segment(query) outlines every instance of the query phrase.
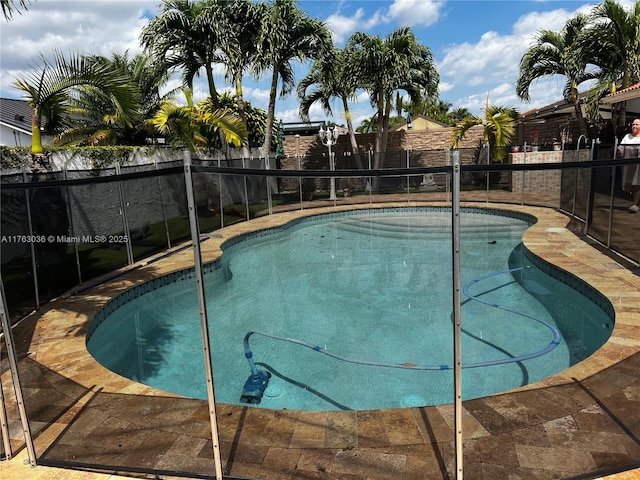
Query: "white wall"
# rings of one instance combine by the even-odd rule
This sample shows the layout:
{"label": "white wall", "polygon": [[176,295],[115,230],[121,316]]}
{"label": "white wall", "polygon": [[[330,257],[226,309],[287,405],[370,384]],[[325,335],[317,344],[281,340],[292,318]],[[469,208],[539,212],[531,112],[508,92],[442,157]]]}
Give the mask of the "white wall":
{"label": "white wall", "polygon": [[0,145],[9,146],[31,146],[31,135],[28,135],[10,128],[4,125],[0,125]]}

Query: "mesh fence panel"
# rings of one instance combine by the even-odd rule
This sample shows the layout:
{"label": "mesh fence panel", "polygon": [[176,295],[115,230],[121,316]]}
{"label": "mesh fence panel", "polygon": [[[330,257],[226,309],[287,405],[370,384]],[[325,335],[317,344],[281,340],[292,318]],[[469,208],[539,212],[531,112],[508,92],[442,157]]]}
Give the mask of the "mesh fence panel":
{"label": "mesh fence panel", "polygon": [[77,245],[81,272],[83,281],[101,275],[127,265],[127,256],[126,245],[123,241],[113,242],[123,238],[125,230],[122,215],[117,182],[108,182],[69,186],[70,211],[73,223],[73,235],[79,239]]}
{"label": "mesh fence panel", "polygon": [[147,257],[168,247],[167,230],[163,209],[162,198],[157,179],[153,177],[126,180],[121,182],[126,211],[128,227],[128,238],[123,240],[131,243],[134,261]]}
{"label": "mesh fence panel", "polygon": [[160,199],[164,214],[167,224],[169,239],[172,245],[174,245],[190,238],[189,222],[186,195],[186,190],[184,177],[184,173],[179,173],[175,174],[157,176],[158,187],[160,194]]}
{"label": "mesh fence panel", "polygon": [[[2,190],[2,235],[28,235],[27,213],[32,215],[33,234],[52,240],[33,245],[38,281],[38,294],[46,301],[77,284],[127,265],[129,245],[135,261],[190,238],[183,172],[161,172],[163,167],[182,167],[183,161],[122,167],[118,182],[113,180],[117,173],[115,168],[30,174],[24,190]],[[332,190],[330,178],[321,176],[298,177],[208,173],[195,172],[194,177],[196,207],[202,232],[210,232],[220,227],[285,209],[389,201],[451,201],[450,174],[443,172],[423,174],[398,174],[367,177],[335,177]],[[628,225],[637,223],[637,218],[626,213],[631,196],[620,185],[621,168],[600,167],[526,172],[515,180],[518,173],[506,170],[493,172],[463,171],[461,201],[507,202],[560,207],[587,222],[589,235],[632,259],[639,258],[638,248],[627,233]],[[37,297],[29,287],[34,280],[31,264],[31,245],[2,242],[2,275],[9,275],[16,282],[6,282],[13,317],[37,304]],[[379,158],[369,152],[360,155],[360,164],[365,168],[399,169],[409,167],[441,166],[451,165],[452,151],[391,151]],[[265,159],[196,160],[193,165],[222,166],[240,169],[265,169]],[[482,164],[487,161],[486,149],[472,148],[456,151],[463,165]],[[299,159],[300,169],[329,171],[327,154]],[[112,181],[29,188],[45,182],[101,178]],[[335,159],[337,168],[357,169],[356,156],[344,155]],[[588,159],[590,151],[562,151],[563,162]],[[595,152],[595,158],[612,158],[612,146],[600,145]],[[22,174],[2,176],[2,184],[22,183]],[[146,172],[151,176],[128,178],[126,174]],[[612,193],[614,209],[609,211]],[[26,210],[27,194],[31,210]],[[494,162],[500,155],[493,151]],[[336,199],[329,198],[333,189]]]}
{"label": "mesh fence panel", "polygon": [[38,273],[38,285],[40,300],[48,300],[62,293],[71,285],[77,284],[79,280],[74,249],[69,213],[67,209],[66,187],[32,188],[29,193],[29,201],[34,236],[45,239],[45,241],[35,243],[35,256]]}
{"label": "mesh fence panel", "polygon": [[[0,203],[2,210],[0,217],[0,236],[2,240],[0,245],[2,276],[9,311],[12,321],[36,308],[37,304],[34,286],[34,274],[31,257],[31,245],[28,238],[30,234],[28,223],[28,214],[25,190],[6,190],[0,189]],[[8,179],[7,184],[14,179]]]}

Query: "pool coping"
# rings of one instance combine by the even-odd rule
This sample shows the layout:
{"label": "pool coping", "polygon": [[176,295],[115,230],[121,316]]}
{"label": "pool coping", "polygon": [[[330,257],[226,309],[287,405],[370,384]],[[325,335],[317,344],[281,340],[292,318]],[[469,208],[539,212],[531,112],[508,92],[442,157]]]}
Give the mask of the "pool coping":
{"label": "pool coping", "polygon": [[[236,423],[220,425],[221,440],[227,447],[223,460],[230,473],[238,475],[258,475],[262,478],[279,478],[265,462],[272,447],[281,450],[332,453],[331,465],[336,471],[351,472],[354,455],[400,455],[399,450],[422,444],[439,445],[445,466],[451,473],[452,405],[357,412],[281,412],[261,408],[247,414],[247,407],[223,404],[217,415],[235,419],[248,415],[293,420],[326,426],[322,434],[315,427],[313,435],[307,431],[308,438],[296,438],[295,431],[286,443],[279,439],[271,446],[263,431],[250,433]],[[562,372],[525,387],[485,397],[479,401],[465,401],[465,426],[462,432],[465,440],[482,440],[494,435],[477,411],[477,405],[503,405],[524,394],[564,386],[576,386],[640,353],[640,277],[580,239],[566,227],[569,221],[565,215],[548,208],[505,204],[464,202],[463,207],[504,210],[534,215],[538,220],[522,237],[526,248],[543,260],[574,275],[604,295],[615,309],[616,319],[611,337],[594,355]],[[77,295],[53,301],[25,320],[34,322],[29,348],[31,360],[92,392],[132,395],[137,397],[182,398],[175,395],[133,382],[105,369],[86,350],[85,335],[94,315],[113,298],[125,291],[159,276],[168,275],[193,266],[193,251],[187,248],[153,261],[142,262],[129,272]],[[215,232],[200,244],[203,262],[212,262],[221,256],[220,245],[232,238],[262,229],[274,228],[300,217],[344,210],[396,207],[451,207],[445,202],[399,202],[315,208],[285,212],[231,225]],[[613,383],[610,393],[603,385],[597,388],[598,395],[616,395],[629,388],[639,389],[637,379],[627,375]],[[263,453],[261,461],[242,461],[229,457],[233,444],[236,457],[242,445],[257,447]],[[358,425],[374,430],[370,420],[378,418],[385,426],[384,438],[362,440]],[[423,422],[417,428],[418,432],[401,431],[389,424],[391,418],[396,422]],[[424,418],[438,413],[440,423],[437,434],[428,433]],[[563,413],[591,407],[594,402],[586,395]],[[633,461],[640,460],[640,446],[625,447]],[[418,456],[405,453],[405,466],[418,462]],[[561,420],[545,418],[533,426]],[[586,470],[597,471],[597,462]],[[583,466],[570,473],[583,473]],[[635,416],[633,429],[640,424]],[[332,433],[327,433],[327,426],[332,426]],[[52,443],[57,438],[47,436]]]}

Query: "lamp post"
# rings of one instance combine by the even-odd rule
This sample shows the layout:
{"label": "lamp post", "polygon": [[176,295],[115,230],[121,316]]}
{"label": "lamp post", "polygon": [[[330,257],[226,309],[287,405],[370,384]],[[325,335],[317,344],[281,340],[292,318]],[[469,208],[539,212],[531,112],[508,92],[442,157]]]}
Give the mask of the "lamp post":
{"label": "lamp post", "polygon": [[407,130],[412,130],[413,127],[412,122],[411,116],[409,112],[408,114],[407,112],[406,123]]}
{"label": "lamp post", "polygon": [[[334,154],[332,152],[332,146],[336,144],[339,135],[339,131],[334,126],[333,128],[327,127],[327,130],[324,130],[322,126],[321,126],[318,134],[321,140],[323,145],[328,147],[329,157],[329,166],[331,171],[335,170]],[[330,181],[330,195],[329,200],[336,200],[335,183],[335,178],[331,176]]]}

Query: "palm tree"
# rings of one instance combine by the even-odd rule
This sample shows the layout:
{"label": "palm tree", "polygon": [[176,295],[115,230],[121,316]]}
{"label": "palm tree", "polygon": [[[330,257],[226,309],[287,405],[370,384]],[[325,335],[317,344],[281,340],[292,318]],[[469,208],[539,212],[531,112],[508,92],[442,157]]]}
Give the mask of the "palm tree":
{"label": "palm tree", "polygon": [[[214,64],[222,62],[220,50],[225,34],[224,28],[227,24],[222,11],[226,2],[211,0],[194,1],[190,0],[162,0],[160,16],[153,18],[142,31],[140,36],[141,44],[158,63],[164,63],[168,69],[181,69],[184,87],[192,90],[194,78],[200,74],[200,70],[204,69],[207,80],[209,93],[215,109],[219,108],[218,99],[218,92],[215,86],[213,68]],[[221,144],[225,145],[224,138],[221,137]]]}
{"label": "palm tree", "polygon": [[20,12],[20,9],[27,9],[27,3],[31,2],[28,0],[0,0],[3,15],[6,20],[11,20],[14,11]]}
{"label": "palm tree", "polygon": [[160,16],[153,18],[142,31],[140,37],[142,46],[160,63],[164,63],[168,69],[181,69],[184,85],[188,88],[192,87],[194,78],[199,74],[200,69],[204,68],[208,84],[209,93],[215,103],[218,95],[214,80],[213,65],[221,61],[218,50],[221,43],[220,38],[222,34],[218,29],[220,17],[217,13],[218,4],[213,0],[196,1],[186,0],[162,0]]}
{"label": "palm tree", "polygon": [[244,123],[237,114],[227,109],[219,109],[211,111],[205,107],[205,101],[198,105],[194,104],[191,90],[183,89],[186,100],[186,106],[180,106],[171,100],[164,100],[160,109],[149,122],[153,126],[173,144],[184,146],[194,153],[199,149],[208,147],[211,130],[220,131],[225,140],[238,147],[247,142],[247,131]]}
{"label": "palm tree", "polygon": [[303,121],[309,121],[309,110],[314,103],[319,102],[325,114],[333,116],[331,105],[332,99],[336,98],[341,101],[345,116],[352,151],[358,168],[363,168],[349,106],[349,100],[355,98],[356,86],[353,76],[349,70],[345,51],[334,47],[331,54],[315,61],[307,75],[302,79],[297,88],[297,93],[300,100],[299,114]]}
{"label": "palm tree", "polygon": [[128,123],[124,121],[101,91],[80,87],[77,97],[72,102],[74,115],[72,125],[55,137],[54,143],[58,144],[79,143],[93,145],[117,144],[122,145],[145,145],[148,139],[154,135],[154,131],[145,121],[153,116],[160,106],[160,90],[165,84],[168,78],[167,72],[163,65],[158,65],[148,56],[141,54],[129,57],[128,53],[122,54],[113,53],[111,58],[100,56],[90,57],[90,61],[104,64],[105,68],[111,69],[117,75],[121,75],[128,78],[130,83],[137,87],[138,114],[133,122]]}
{"label": "palm tree", "polygon": [[374,163],[374,168],[382,168],[383,164],[389,126],[389,120],[393,105],[394,91],[405,90],[412,102],[420,102],[425,96],[436,95],[439,79],[430,49],[419,44],[411,29],[403,26],[387,36],[384,40],[380,37],[358,32],[352,35],[347,44],[349,67],[358,81],[358,85],[368,91],[371,103],[376,108],[377,122],[376,140],[374,149],[377,154]]}
{"label": "palm tree", "polygon": [[255,3],[251,0],[233,0],[225,3],[222,13],[225,24],[225,34],[221,39],[221,58],[226,68],[225,79],[234,85],[238,112],[244,121],[242,81],[244,75],[250,71],[256,63],[258,52],[257,43],[260,32],[260,5]]}
{"label": "palm tree", "polygon": [[[640,2],[636,2],[628,12],[621,5],[611,0],[606,0],[594,8],[591,15],[592,27],[586,30],[582,38],[582,48],[586,55],[589,62],[596,65],[601,69],[598,73],[598,82],[591,91],[590,104],[596,104],[600,98],[608,93],[615,92],[617,88],[625,88],[640,81]],[[625,110],[619,111],[619,120],[622,126],[625,122]]]}
{"label": "palm tree", "polygon": [[[242,82],[244,75],[250,72],[258,74],[254,68],[256,64],[258,52],[257,44],[260,32],[260,17],[263,6],[250,0],[231,0],[223,3],[221,22],[225,23],[224,29],[225,33],[221,38],[220,55],[226,68],[225,79],[233,85],[235,90],[235,99],[234,103],[236,110],[243,121],[247,122],[243,93]],[[244,157],[249,157],[249,152],[245,145]]]}
{"label": "palm tree", "polygon": [[458,107],[449,112],[450,122],[447,122],[451,124],[456,124],[463,120],[465,118],[471,115],[471,114],[467,108],[462,107]]}
{"label": "palm tree", "polygon": [[[253,107],[250,102],[246,101],[242,102],[243,108],[241,114],[238,97],[224,92],[219,98],[219,102],[220,108],[224,108],[232,112],[236,112],[246,125],[248,135],[246,145],[249,147],[259,147],[263,145],[265,135],[267,114],[265,110]],[[209,98],[200,102],[201,108],[207,111],[215,110]]]}
{"label": "palm tree", "polygon": [[101,92],[101,97],[108,103],[124,124],[129,125],[134,121],[138,113],[138,93],[136,87],[129,82],[129,78],[114,71],[103,63],[93,61],[89,58],[73,54],[68,59],[58,52],[54,52],[53,64],[42,56],[43,65],[15,78],[14,86],[25,92],[29,106],[33,109],[32,118],[32,154],[37,155],[43,152],[41,132],[53,134],[57,128],[69,125],[73,109],[72,96],[80,89],[86,91]]}
{"label": "palm tree", "polygon": [[362,120],[360,126],[356,128],[356,132],[361,133],[373,133],[377,131],[377,114],[374,114],[372,117]]}
{"label": "palm tree", "polygon": [[530,101],[529,89],[533,82],[545,76],[561,75],[567,78],[563,92],[565,100],[573,104],[579,125],[580,133],[586,135],[587,127],[580,103],[579,85],[588,80],[595,78],[595,73],[587,70],[588,61],[581,46],[581,35],[588,23],[588,16],[581,14],[577,14],[566,23],[561,32],[556,32],[544,29],[538,32],[536,43],[526,51],[520,62],[519,75],[516,85],[516,92],[519,98],[525,101]]}
{"label": "palm tree", "polygon": [[499,162],[503,161],[507,153],[505,147],[509,146],[512,138],[515,133],[516,125],[518,117],[518,112],[513,108],[494,105],[489,105],[487,100],[487,104],[484,110],[484,118],[477,116],[468,116],[458,125],[454,129],[452,137],[452,148],[458,148],[460,142],[470,128],[480,125],[483,125],[483,134],[482,143],[490,145],[492,149],[492,153],[491,157],[494,161]]}
{"label": "palm tree", "polygon": [[417,103],[410,103],[406,105],[406,110],[413,116],[423,115],[442,122],[442,123],[451,124],[451,118],[448,110],[452,107],[451,103],[436,97],[428,97]]}
{"label": "palm tree", "polygon": [[295,0],[275,0],[262,10],[261,30],[258,44],[259,56],[259,61],[256,67],[261,71],[271,70],[271,82],[267,115],[267,124],[263,152],[267,156],[271,149],[275,111],[276,98],[278,94],[278,85],[281,84],[280,95],[285,96],[294,89],[294,73],[292,65],[293,61],[317,60],[328,54],[331,50],[331,36],[329,31],[323,23],[307,16],[297,8]]}

